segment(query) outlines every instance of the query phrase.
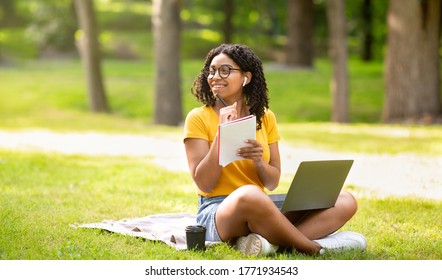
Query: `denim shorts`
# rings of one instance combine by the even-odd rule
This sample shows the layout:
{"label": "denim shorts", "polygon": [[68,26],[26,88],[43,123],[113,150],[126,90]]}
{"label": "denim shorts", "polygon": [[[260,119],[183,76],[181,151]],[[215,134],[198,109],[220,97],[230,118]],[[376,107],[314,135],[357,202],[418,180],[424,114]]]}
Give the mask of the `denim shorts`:
{"label": "denim shorts", "polygon": [[220,204],[227,196],[219,196],[207,198],[200,195],[198,201],[198,211],[196,217],[197,224],[206,226],[206,241],[217,242],[222,241],[218,233],[216,226],[215,218],[217,209]]}

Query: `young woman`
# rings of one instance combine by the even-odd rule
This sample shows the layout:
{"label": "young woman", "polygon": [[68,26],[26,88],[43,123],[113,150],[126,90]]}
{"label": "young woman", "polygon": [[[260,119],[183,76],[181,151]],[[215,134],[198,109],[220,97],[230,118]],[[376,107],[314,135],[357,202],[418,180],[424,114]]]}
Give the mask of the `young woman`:
{"label": "young woman", "polygon": [[[203,105],[190,111],[185,121],[184,142],[190,173],[198,189],[199,199],[197,222],[207,227],[206,241],[235,241],[240,250],[246,254],[260,255],[274,253],[278,247],[290,248],[309,254],[322,253],[325,249],[338,250],[354,248],[365,249],[366,241],[362,235],[352,232],[344,232],[334,233],[344,225],[357,211],[357,203],[352,195],[342,191],[334,207],[323,210],[300,211],[283,213],[277,208],[264,189],[272,191],[277,188],[280,178],[280,157],[278,143],[280,138],[275,115],[269,108],[269,97],[261,61],[248,46],[241,45],[223,44],[209,51],[204,66],[194,82],[192,92]],[[244,160],[235,161],[224,167],[218,165],[218,124],[247,116],[253,114],[257,120],[256,140],[248,140],[238,153]]]}

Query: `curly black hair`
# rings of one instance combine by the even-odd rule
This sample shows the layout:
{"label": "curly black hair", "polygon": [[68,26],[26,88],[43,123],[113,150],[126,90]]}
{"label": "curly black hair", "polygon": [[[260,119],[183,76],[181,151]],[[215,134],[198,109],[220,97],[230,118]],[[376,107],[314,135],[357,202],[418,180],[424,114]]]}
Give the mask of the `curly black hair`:
{"label": "curly black hair", "polygon": [[261,129],[262,117],[267,109],[269,108],[269,102],[268,91],[261,60],[250,48],[244,45],[236,44],[221,44],[221,45],[209,51],[202,69],[200,73],[196,78],[191,89],[192,94],[201,102],[207,106],[214,106],[216,101],[215,97],[211,91],[208,83],[206,74],[214,57],[222,53],[226,55],[239,65],[240,69],[245,72],[251,72],[252,76],[251,80],[244,88],[245,98],[246,104],[250,106],[250,114],[256,115],[257,123],[257,130]]}

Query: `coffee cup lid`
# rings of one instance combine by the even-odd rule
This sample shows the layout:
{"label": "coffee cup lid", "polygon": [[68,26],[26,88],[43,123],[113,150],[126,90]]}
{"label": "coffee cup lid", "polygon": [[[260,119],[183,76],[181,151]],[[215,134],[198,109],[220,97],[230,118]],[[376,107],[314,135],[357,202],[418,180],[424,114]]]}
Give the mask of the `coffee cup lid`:
{"label": "coffee cup lid", "polygon": [[201,225],[190,225],[185,228],[186,232],[205,232],[206,230],[205,226]]}

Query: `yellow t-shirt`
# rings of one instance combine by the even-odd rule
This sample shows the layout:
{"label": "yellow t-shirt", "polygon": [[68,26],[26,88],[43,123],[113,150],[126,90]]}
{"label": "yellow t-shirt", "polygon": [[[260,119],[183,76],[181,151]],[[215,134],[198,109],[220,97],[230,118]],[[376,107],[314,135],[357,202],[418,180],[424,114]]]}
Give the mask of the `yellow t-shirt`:
{"label": "yellow t-shirt", "polygon": [[[252,184],[260,187],[264,190],[264,186],[258,176],[257,170],[252,160],[239,160],[231,163],[224,167],[218,181],[210,193],[206,193],[199,190],[199,194],[206,197],[210,197],[228,195],[236,189],[247,184]],[[194,109],[187,115],[184,128],[184,140],[187,138],[197,138],[207,140],[211,147],[218,129],[219,121],[218,117],[212,107],[208,106],[203,106]],[[276,122],[276,118],[274,114],[271,110],[267,110],[262,118],[262,128],[256,132],[256,138],[264,148],[263,157],[267,163],[270,159],[270,154],[269,145],[280,140],[280,137]]]}

